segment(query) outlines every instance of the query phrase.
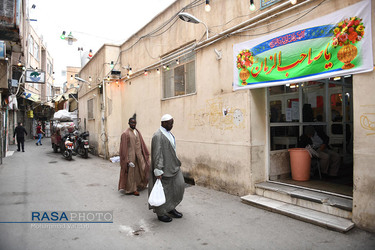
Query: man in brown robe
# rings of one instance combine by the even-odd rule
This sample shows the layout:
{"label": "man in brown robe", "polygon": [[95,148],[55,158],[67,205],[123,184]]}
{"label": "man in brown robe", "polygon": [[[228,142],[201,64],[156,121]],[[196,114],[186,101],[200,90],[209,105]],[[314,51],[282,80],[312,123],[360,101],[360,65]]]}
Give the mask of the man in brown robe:
{"label": "man in brown robe", "polygon": [[146,188],[148,183],[148,175],[150,166],[149,161],[149,152],[146,146],[142,136],[140,132],[136,128],[136,122],[135,118],[129,118],[129,128],[121,135],[121,139],[119,152],[120,156],[120,164],[121,168],[120,175],[118,190],[124,190],[126,194],[132,195],[139,196],[138,190],[142,190]]}

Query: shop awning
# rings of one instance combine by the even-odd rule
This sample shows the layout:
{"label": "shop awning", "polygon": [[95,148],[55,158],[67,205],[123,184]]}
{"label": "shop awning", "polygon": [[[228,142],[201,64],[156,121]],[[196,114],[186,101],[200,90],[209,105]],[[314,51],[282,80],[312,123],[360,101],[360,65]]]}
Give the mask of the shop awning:
{"label": "shop awning", "polygon": [[59,102],[69,100],[69,98],[71,98],[70,94],[77,94],[78,92],[79,91],[75,88],[72,88],[68,90],[64,93],[52,99],[56,102]]}
{"label": "shop awning", "polygon": [[23,92],[21,95],[21,97],[34,102],[38,102],[42,101],[40,99],[40,95],[34,93],[28,92]]}
{"label": "shop awning", "polygon": [[291,28],[237,44],[233,45],[233,63],[234,69],[233,90],[249,89],[312,81],[326,78],[368,72],[373,70],[373,58],[371,36],[371,0],[364,0],[348,7],[334,12],[325,16],[320,16],[313,20]]}

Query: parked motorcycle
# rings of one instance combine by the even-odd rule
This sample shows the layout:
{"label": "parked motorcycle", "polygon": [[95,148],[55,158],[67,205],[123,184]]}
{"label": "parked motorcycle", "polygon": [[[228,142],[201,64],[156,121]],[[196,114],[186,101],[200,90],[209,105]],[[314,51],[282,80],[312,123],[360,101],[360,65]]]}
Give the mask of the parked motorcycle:
{"label": "parked motorcycle", "polygon": [[88,158],[89,141],[88,141],[87,137],[89,137],[89,131],[78,134],[80,133],[77,130],[75,133],[75,152],[84,158]]}
{"label": "parked motorcycle", "polygon": [[62,154],[65,159],[70,160],[72,159],[72,157],[74,149],[74,135],[71,133],[69,133],[62,138],[60,148]]}

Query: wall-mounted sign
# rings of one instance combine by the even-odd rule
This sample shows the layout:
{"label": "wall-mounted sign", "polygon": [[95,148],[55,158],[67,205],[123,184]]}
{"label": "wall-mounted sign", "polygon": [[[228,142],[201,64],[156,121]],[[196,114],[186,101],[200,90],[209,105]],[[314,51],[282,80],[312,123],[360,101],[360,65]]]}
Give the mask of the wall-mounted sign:
{"label": "wall-mounted sign", "polygon": [[6,45],[4,41],[0,41],[0,59],[5,59],[6,53]]}
{"label": "wall-mounted sign", "polygon": [[45,72],[42,71],[26,70],[26,82],[35,83],[45,83]]}
{"label": "wall-mounted sign", "polygon": [[23,92],[21,95],[21,97],[26,98],[24,99],[30,100],[35,102],[39,102],[40,100],[40,96],[37,94],[36,94],[29,92]]}
{"label": "wall-mounted sign", "polygon": [[280,0],[262,0],[260,1],[261,5],[260,9],[263,9],[268,7],[276,3],[282,1]]}

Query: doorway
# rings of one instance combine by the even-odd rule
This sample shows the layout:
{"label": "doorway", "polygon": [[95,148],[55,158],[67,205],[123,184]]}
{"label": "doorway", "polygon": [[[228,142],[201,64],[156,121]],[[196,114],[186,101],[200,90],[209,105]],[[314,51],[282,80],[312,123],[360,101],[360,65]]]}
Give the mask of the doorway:
{"label": "doorway", "polygon": [[[351,74],[346,76],[292,84],[269,87],[267,91],[267,99],[269,115],[269,139],[270,151],[269,180],[308,188],[352,197],[353,191],[353,121],[352,78]],[[319,174],[319,171],[312,171],[310,181],[301,182],[292,180],[290,170],[288,149],[298,147],[299,137],[304,133],[306,126],[312,126],[317,130],[321,130],[329,137],[329,141],[328,145],[330,149],[338,154],[340,158],[340,165],[337,177]]]}

